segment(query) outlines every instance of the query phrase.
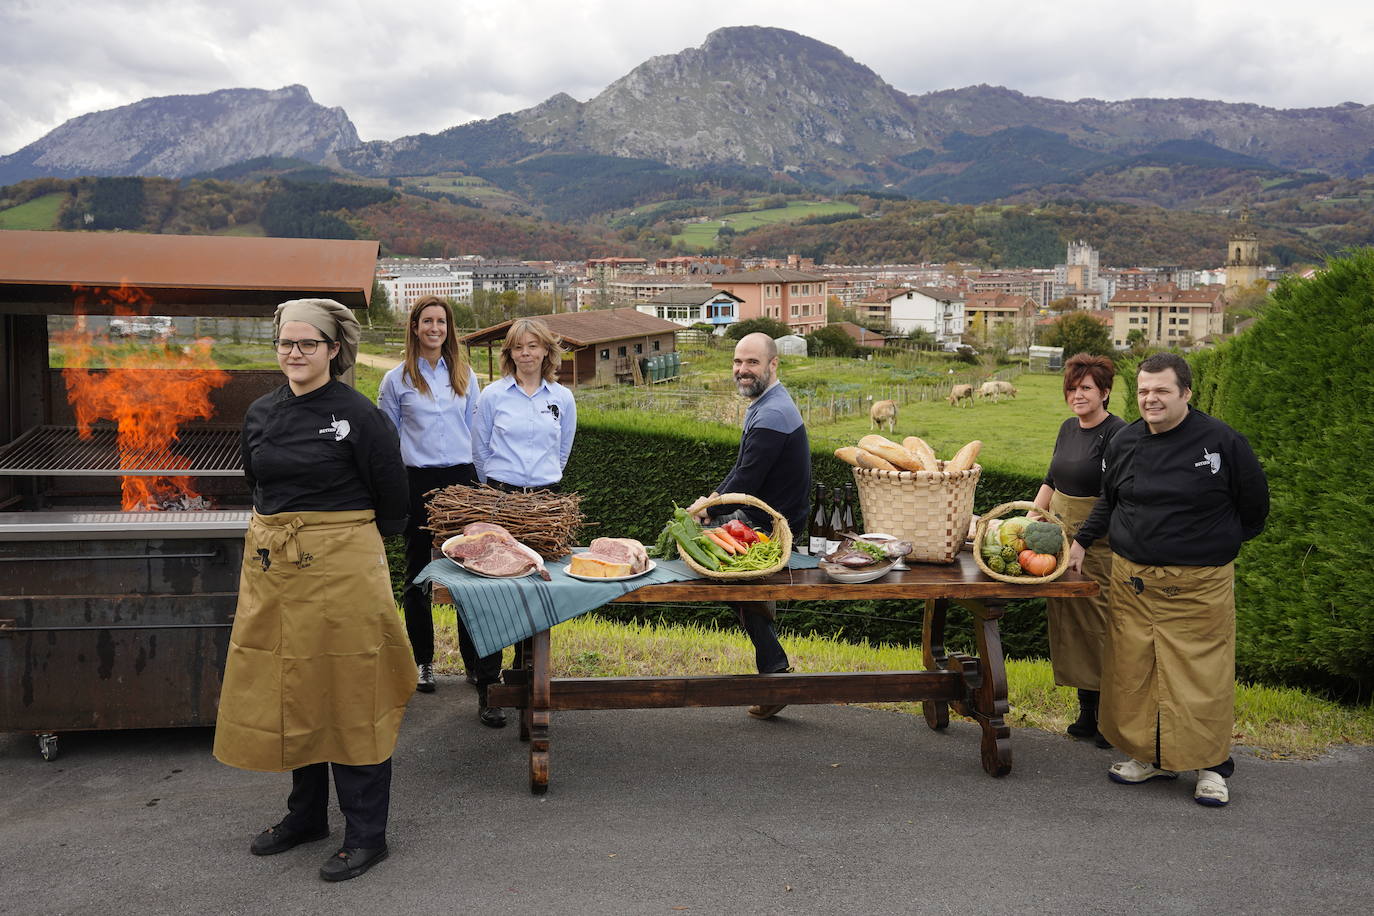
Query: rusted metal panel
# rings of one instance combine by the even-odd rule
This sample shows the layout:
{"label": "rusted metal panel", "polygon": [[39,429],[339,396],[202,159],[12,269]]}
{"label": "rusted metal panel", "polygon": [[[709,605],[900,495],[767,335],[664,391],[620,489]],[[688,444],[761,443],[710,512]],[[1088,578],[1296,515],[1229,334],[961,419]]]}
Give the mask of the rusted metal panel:
{"label": "rusted metal panel", "polygon": [[[52,732],[82,730],[207,726],[214,724],[231,628],[229,622],[174,627],[51,629],[0,628],[0,731]],[[194,600],[222,616],[232,612],[234,596],[201,596]]]}
{"label": "rusted metal panel", "polygon": [[[370,298],[378,249],[377,241],[220,237],[77,232],[0,230],[0,314],[73,314],[78,296],[72,286],[94,287],[136,286],[153,299],[152,314],[224,316],[270,315],[279,302],[294,298],[332,298],[352,308],[365,308]],[[88,297],[83,310],[89,314],[114,314],[113,303],[100,304],[97,297]]]}

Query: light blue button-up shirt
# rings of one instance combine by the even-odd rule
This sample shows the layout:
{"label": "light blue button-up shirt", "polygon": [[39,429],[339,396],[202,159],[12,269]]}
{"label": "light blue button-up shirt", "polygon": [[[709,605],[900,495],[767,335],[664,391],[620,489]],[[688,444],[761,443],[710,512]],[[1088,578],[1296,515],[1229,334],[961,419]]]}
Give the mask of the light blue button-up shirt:
{"label": "light blue button-up shirt", "polygon": [[418,359],[420,371],[429,387],[431,396],[419,393],[409,379],[404,377],[404,364],[388,371],[380,384],[378,406],[392,421],[399,432],[403,462],[408,467],[426,468],[445,467],[476,462],[472,441],[472,428],[479,396],[479,386],[475,373],[469,368],[466,394],[457,396],[449,381],[449,369],[443,357],[433,367],[426,358]]}
{"label": "light blue button-up shirt", "polygon": [[576,407],[571,391],[556,382],[543,382],[533,395],[528,395],[519,387],[514,376],[507,376],[488,385],[479,398],[473,430],[473,449],[483,481],[489,477],[514,486],[527,487],[547,486],[560,481],[571,450],[576,428]]}

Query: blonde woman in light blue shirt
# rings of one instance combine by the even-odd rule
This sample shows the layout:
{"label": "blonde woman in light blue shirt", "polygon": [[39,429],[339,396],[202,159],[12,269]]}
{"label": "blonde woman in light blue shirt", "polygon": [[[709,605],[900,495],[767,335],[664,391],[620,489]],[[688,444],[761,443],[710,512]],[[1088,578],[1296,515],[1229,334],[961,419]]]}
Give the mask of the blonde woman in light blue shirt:
{"label": "blonde woman in light blue shirt", "polygon": [[474,455],[489,485],[509,490],[558,490],[576,433],[576,406],[571,392],[556,381],[562,350],[558,337],[542,322],[528,317],[514,320],[501,346],[502,378],[489,384],[479,399],[473,437]]}

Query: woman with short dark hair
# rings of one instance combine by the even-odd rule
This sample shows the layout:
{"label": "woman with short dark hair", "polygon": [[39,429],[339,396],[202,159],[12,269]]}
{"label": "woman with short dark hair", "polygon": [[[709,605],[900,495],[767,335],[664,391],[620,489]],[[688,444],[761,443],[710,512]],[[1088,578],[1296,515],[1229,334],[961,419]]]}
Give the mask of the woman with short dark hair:
{"label": "woman with short dark hair", "polygon": [[[1064,398],[1073,415],[1061,425],[1047,474],[1033,502],[1039,507],[1051,510],[1068,524],[1070,540],[1095,505],[1101,486],[1103,454],[1112,437],[1127,424],[1107,410],[1115,368],[1111,359],[1079,352],[1066,362],[1063,373]],[[1105,537],[1095,544],[1082,570],[1099,585],[1100,594],[1093,597],[1047,599],[1049,641],[1055,684],[1077,688],[1080,714],[1067,730],[1072,737],[1096,740],[1100,747],[1108,746],[1097,728],[1103,646],[1107,628],[1107,596],[1110,585],[1111,551]]]}

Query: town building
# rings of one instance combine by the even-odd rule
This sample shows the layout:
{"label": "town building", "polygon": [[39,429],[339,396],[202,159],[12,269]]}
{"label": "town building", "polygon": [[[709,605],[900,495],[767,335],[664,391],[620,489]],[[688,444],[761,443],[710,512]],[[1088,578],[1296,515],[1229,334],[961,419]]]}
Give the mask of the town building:
{"label": "town building", "polygon": [[1181,290],[1175,284],[1161,284],[1145,290],[1120,290],[1111,302],[1113,346],[1123,349],[1131,345],[1130,332],[1134,330],[1144,331],[1144,344],[1156,347],[1191,347],[1222,332],[1224,315],[1224,292],[1219,286]]}
{"label": "town building", "polygon": [[396,267],[377,274],[377,283],[386,293],[392,312],[402,316],[407,315],[415,302],[424,297],[431,295],[461,303],[471,302],[473,290],[473,274],[466,270],[455,270],[446,265]]}
{"label": "town building", "polygon": [[722,334],[729,325],[739,320],[738,314],[739,298],[730,293],[707,287],[679,287],[664,290],[647,303],[637,306],[638,311],[686,327],[696,324],[711,324],[715,334]]}
{"label": "town building", "polygon": [[716,289],[731,293],[740,301],[739,314],[741,321],[762,317],[772,318],[785,324],[796,334],[806,334],[825,326],[827,322],[827,283],[823,276],[791,269],[774,268],[738,272],[709,277],[710,283]]}
{"label": "town building", "polygon": [[989,339],[1001,329],[1009,329],[1014,333],[1025,331],[1027,337],[1030,324],[1038,315],[1038,306],[1031,297],[998,292],[987,292],[967,295],[963,305],[965,333],[985,340]]}
{"label": "town building", "polygon": [[1025,271],[990,271],[970,272],[965,276],[967,292],[975,294],[990,292],[999,292],[1026,297],[1035,301],[1040,308],[1046,308],[1053,299],[1056,281],[1055,272],[1047,270]]}
{"label": "town building", "polygon": [[889,330],[896,335],[907,335],[917,328],[921,328],[933,334],[941,345],[958,346],[965,330],[964,294],[956,289],[923,287],[899,291],[887,299],[889,310]]}
{"label": "town building", "polygon": [[1228,243],[1226,266],[1226,289],[1228,294],[1233,295],[1239,291],[1253,287],[1258,281],[1267,280],[1267,269],[1260,263],[1258,235],[1249,227],[1249,212],[1246,208],[1241,214],[1238,229],[1232,233]]}

